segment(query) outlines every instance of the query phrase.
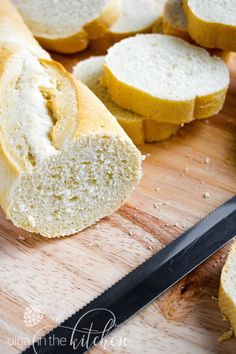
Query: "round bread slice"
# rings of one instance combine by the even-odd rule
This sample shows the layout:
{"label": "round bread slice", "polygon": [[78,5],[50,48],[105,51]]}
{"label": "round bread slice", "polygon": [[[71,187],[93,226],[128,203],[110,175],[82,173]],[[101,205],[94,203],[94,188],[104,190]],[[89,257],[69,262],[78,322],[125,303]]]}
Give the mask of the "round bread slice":
{"label": "round bread slice", "polygon": [[112,46],[115,43],[123,39],[134,35],[140,33],[146,33],[151,32],[154,25],[160,22],[162,16],[165,0],[140,0],[136,1],[132,0],[122,0],[122,10],[121,14],[117,20],[110,28],[108,32],[103,37],[91,42],[90,46],[92,50],[101,53],[106,52],[108,48]]}
{"label": "round bread slice", "polygon": [[190,40],[190,37],[188,32],[187,19],[183,10],[182,5],[182,0],[167,0],[167,1],[164,8],[163,17],[163,32],[168,35],[171,35],[176,36],[182,38],[186,40]]}
{"label": "round bread slice", "polygon": [[81,83],[75,81],[70,74],[65,71],[61,65],[50,60],[39,59],[25,49],[7,50],[0,50],[0,99],[1,103],[0,122],[1,130],[0,143],[0,202],[8,218],[17,226],[31,232],[35,232],[47,237],[66,236],[78,232],[119,208],[129,195],[141,178],[141,155],[115,119],[93,93]]}
{"label": "round bread slice", "polygon": [[223,314],[230,322],[234,331],[236,337],[236,243],[235,241],[225,264],[222,271],[220,284],[219,295],[219,306]]}
{"label": "round bread slice", "polygon": [[101,79],[103,72],[104,56],[99,56],[97,57],[92,57],[78,63],[73,69],[74,76],[85,84],[105,105],[108,109],[117,119],[120,124],[135,144],[141,144],[145,142],[154,142],[166,139],[172,135],[176,134],[180,127],[179,125],[164,123],[160,123],[127,110],[120,107],[112,101],[105,87],[101,83]]}
{"label": "round bread slice", "polygon": [[104,82],[113,101],[122,107],[160,122],[179,124],[191,121],[195,118],[199,119],[209,117],[217,113],[222,109],[229,83],[229,71],[222,59],[211,55],[204,49],[190,44],[180,38],[158,34],[144,34],[123,40],[110,48],[105,58],[104,73]]}
{"label": "round bread slice", "polygon": [[183,0],[185,14],[186,14],[188,22],[188,29],[189,33],[196,43],[207,48],[215,48],[236,52],[236,0],[206,0],[202,1],[196,0]]}
{"label": "round bread slice", "polygon": [[92,0],[88,1],[80,0],[39,0],[19,0],[18,8],[26,23],[34,35],[39,41],[44,48],[63,53],[74,53],[83,50],[88,46],[89,40],[101,37],[107,32],[109,28],[119,16],[121,11],[121,0]]}

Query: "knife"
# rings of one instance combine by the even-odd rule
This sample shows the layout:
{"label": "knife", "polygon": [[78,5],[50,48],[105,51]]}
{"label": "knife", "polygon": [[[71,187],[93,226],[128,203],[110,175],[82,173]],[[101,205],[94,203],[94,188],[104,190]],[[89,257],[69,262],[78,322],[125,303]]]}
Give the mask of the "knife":
{"label": "knife", "polygon": [[21,353],[23,354],[80,354],[85,353],[95,345],[105,340],[106,336],[114,330],[149,303],[153,301],[181,279],[192,271],[236,236],[236,195],[228,201],[164,248],[135,269],[114,285],[67,319],[61,325],[54,329],[45,336],[36,340],[34,344]]}

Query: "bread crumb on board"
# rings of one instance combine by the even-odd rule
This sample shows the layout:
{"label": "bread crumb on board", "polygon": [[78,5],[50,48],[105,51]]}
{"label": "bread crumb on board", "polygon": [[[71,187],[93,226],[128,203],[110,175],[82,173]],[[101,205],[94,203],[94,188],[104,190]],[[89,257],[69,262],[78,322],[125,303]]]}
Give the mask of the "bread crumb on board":
{"label": "bread crumb on board", "polygon": [[211,197],[211,194],[208,192],[206,192],[203,194],[203,198],[207,199]]}
{"label": "bread crumb on board", "polygon": [[210,165],[210,158],[209,157],[205,157],[204,159],[204,163],[208,165],[209,163]]}
{"label": "bread crumb on board", "polygon": [[18,237],[19,242],[20,241],[25,241],[25,237],[24,237],[20,235]]}

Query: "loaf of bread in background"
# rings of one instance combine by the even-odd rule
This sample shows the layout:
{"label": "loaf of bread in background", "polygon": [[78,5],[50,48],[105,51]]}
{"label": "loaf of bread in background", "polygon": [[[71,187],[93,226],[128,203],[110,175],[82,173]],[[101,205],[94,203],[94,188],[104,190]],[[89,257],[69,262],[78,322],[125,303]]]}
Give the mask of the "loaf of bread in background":
{"label": "loaf of bread in background", "polygon": [[223,315],[230,321],[235,337],[236,335],[236,242],[233,243],[230,253],[224,266],[222,271],[220,285],[218,302]]}
{"label": "loaf of bread in background", "polygon": [[26,23],[34,35],[45,49],[52,50],[63,53],[74,53],[86,49],[91,39],[103,37],[110,27],[117,19],[120,15],[121,11],[121,0],[91,0],[87,1],[81,0],[50,0],[18,0],[18,9],[22,15]]}
{"label": "loaf of bread in background", "polygon": [[[0,100],[1,104],[0,117],[0,203],[9,219],[17,226],[29,231],[38,233],[47,237],[66,236],[77,232],[118,209],[139,181],[141,176],[141,155],[115,119],[93,93],[85,86],[77,81],[58,63],[52,61],[32,38],[29,42],[30,34],[14,8],[7,0],[2,0],[0,4]],[[17,28],[20,35],[13,38]],[[8,33],[4,34],[7,27]]]}
{"label": "loaf of bread in background", "polygon": [[236,0],[206,0],[202,1],[196,0],[183,0],[183,7],[187,18],[188,26],[188,31],[193,40],[200,45],[207,48],[216,48],[228,51],[236,52]]}
{"label": "loaf of bread in background", "polygon": [[207,118],[217,113],[222,109],[229,84],[229,71],[223,60],[215,56],[211,56],[205,49],[192,45],[180,38],[158,34],[143,34],[123,40],[110,48],[105,58],[104,73],[104,82],[113,101],[122,107],[160,122],[176,124],[186,123],[196,119]]}
{"label": "loaf of bread in background", "polygon": [[180,127],[180,125],[156,122],[156,121],[132,112],[120,107],[115,103],[111,99],[106,88],[102,85],[100,80],[103,75],[104,56],[96,56],[77,63],[73,70],[74,76],[85,84],[88,88],[92,90],[97,97],[103,102],[108,109],[117,119],[117,120],[135,144],[141,144],[145,142],[155,142],[164,140],[177,133]]}

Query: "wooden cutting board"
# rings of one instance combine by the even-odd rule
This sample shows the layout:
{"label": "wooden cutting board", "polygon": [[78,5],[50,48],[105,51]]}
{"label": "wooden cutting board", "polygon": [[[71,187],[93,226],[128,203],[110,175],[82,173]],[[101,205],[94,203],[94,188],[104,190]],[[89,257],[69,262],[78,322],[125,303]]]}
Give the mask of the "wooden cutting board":
{"label": "wooden cutting board", "polygon": [[[114,214],[75,236],[62,239],[48,240],[16,228],[0,212],[0,354],[17,353],[28,345],[38,331],[41,335],[63,320],[133,269],[211,211],[236,193],[236,58],[232,56],[229,64],[231,69],[231,84],[224,109],[219,115],[208,120],[198,121],[185,126],[177,136],[165,142],[140,146],[141,151],[146,157],[142,182],[123,207]],[[236,350],[236,339],[221,343],[216,340],[230,326],[222,317],[217,306],[217,296],[221,269],[229,248],[226,247],[162,297],[130,320],[114,334],[113,341],[104,346],[93,349],[91,353],[128,353],[225,354],[234,354]],[[69,69],[80,59],[90,53],[86,53],[79,56],[56,57]],[[205,193],[211,193],[209,198],[203,198]]]}

